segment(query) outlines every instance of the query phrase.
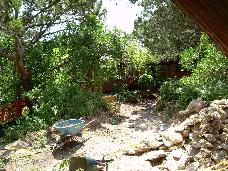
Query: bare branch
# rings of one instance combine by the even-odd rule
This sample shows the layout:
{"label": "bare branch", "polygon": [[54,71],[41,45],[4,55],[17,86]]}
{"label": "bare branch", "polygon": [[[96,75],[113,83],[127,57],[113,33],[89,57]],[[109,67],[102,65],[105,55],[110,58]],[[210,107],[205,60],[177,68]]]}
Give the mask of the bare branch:
{"label": "bare branch", "polygon": [[48,32],[50,33],[43,34],[43,38],[44,37],[55,34],[61,32],[66,31],[66,29],[61,29],[63,30],[59,30],[52,32]]}
{"label": "bare branch", "polygon": [[40,11],[31,17],[29,22],[28,23],[32,22],[33,18],[34,19],[39,15],[49,9],[54,6],[58,3],[60,2],[60,0],[56,0],[54,1],[46,7],[45,7],[41,9],[40,10]]}
{"label": "bare branch", "polygon": [[[40,24],[29,25],[25,27],[26,30],[30,28],[37,27],[42,27],[50,24],[48,23],[38,23]],[[52,25],[62,24],[68,21],[66,19],[65,21],[53,22]]]}
{"label": "bare branch", "polygon": [[46,29],[41,28],[39,32],[35,35],[30,44],[31,46],[31,44],[35,44],[37,42],[42,38],[44,34],[48,29],[49,27],[44,28]]}

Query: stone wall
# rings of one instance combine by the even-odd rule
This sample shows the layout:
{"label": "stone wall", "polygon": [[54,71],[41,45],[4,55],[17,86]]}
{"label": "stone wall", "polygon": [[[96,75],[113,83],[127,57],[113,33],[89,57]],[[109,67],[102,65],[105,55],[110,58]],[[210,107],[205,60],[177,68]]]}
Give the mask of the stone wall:
{"label": "stone wall", "polygon": [[193,114],[186,118],[183,122],[176,126],[170,128],[162,132],[152,135],[148,139],[143,141],[137,146],[129,148],[125,152],[126,155],[138,155],[144,159],[150,161],[153,166],[155,170],[187,170],[192,171],[206,168],[220,163],[224,169],[228,165],[223,163],[228,159],[228,100],[216,100],[211,103],[209,107],[205,108],[198,112]]}

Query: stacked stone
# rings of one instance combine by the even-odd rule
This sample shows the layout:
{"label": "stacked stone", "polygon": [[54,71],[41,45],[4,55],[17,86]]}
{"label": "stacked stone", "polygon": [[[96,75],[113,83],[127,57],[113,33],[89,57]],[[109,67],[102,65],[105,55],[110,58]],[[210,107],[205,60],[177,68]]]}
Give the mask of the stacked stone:
{"label": "stacked stone", "polygon": [[228,100],[214,100],[208,108],[204,108],[198,113],[192,115],[179,125],[175,127],[170,128],[163,132],[152,136],[157,137],[150,140],[144,141],[136,148],[129,151],[125,154],[134,154],[146,152],[141,156],[146,160],[150,160],[153,166],[154,162],[154,169],[161,170],[165,169],[170,170],[187,170],[192,171],[197,170],[200,168],[205,168],[218,163],[224,160],[228,159]]}

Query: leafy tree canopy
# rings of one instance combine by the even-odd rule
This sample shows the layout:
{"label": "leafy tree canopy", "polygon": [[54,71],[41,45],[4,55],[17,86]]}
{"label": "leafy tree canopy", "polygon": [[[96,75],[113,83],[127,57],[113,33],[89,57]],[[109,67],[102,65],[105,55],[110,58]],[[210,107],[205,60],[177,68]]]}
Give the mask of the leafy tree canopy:
{"label": "leafy tree canopy", "polygon": [[146,47],[150,48],[156,55],[160,60],[168,59],[177,57],[180,51],[192,46],[195,46],[199,40],[200,33],[199,28],[186,17],[182,13],[173,3],[171,0],[162,0],[164,1],[156,0],[143,0],[140,4],[144,9],[142,13],[135,22],[135,28],[134,33],[139,37]]}
{"label": "leafy tree canopy", "polygon": [[[25,55],[29,49],[34,48],[38,42],[43,41],[48,38],[49,40],[55,33],[63,31],[67,29],[65,26],[71,23],[79,23],[83,20],[85,15],[92,13],[96,15],[101,15],[101,3],[94,0],[84,1],[86,0],[78,0],[74,1],[66,0],[49,0],[51,1],[43,0],[2,0],[0,3],[1,12],[0,10],[0,30],[1,38],[5,40],[0,42],[0,57],[2,57],[12,61],[16,67],[15,66],[15,70],[20,81],[19,82],[17,90],[17,96],[20,96],[21,92],[31,90],[32,88],[31,82],[33,73],[32,68],[28,68],[27,62]],[[37,56],[32,56],[35,58]]]}

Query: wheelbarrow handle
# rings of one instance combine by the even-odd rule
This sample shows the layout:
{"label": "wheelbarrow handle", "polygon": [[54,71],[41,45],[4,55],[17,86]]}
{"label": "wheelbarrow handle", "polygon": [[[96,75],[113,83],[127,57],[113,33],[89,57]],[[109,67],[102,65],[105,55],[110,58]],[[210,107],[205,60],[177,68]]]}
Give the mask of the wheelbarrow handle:
{"label": "wheelbarrow handle", "polygon": [[92,120],[85,125],[81,130],[85,129],[86,128],[96,120],[97,119],[94,119]]}

